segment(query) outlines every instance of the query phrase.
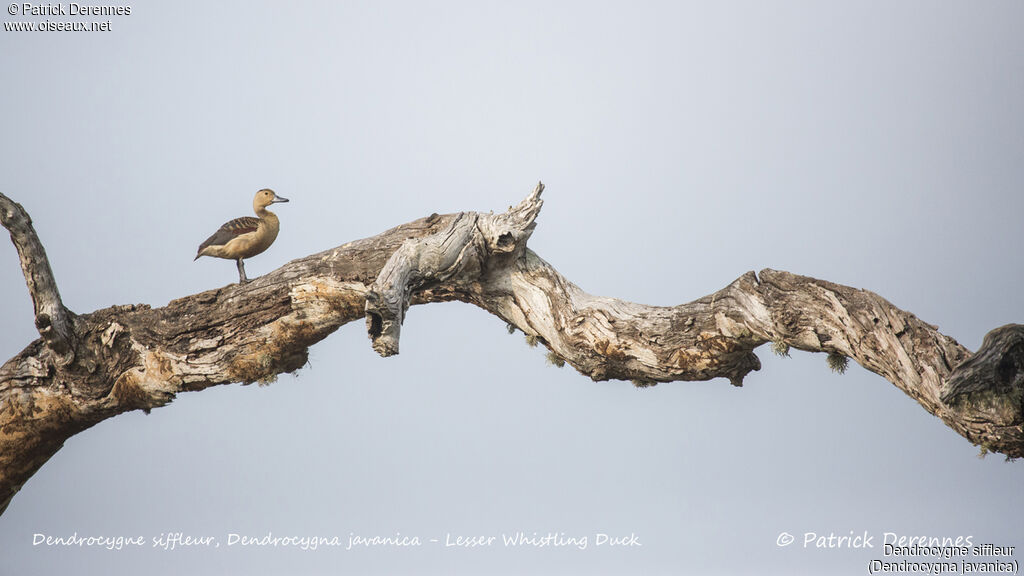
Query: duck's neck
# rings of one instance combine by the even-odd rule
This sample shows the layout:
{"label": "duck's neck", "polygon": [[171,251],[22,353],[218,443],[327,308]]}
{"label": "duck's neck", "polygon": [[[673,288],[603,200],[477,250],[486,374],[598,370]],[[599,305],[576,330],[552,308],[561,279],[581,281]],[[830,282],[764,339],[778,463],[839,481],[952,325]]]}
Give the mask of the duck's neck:
{"label": "duck's neck", "polygon": [[275,222],[278,220],[275,214],[269,211],[266,206],[257,206],[259,207],[254,207],[256,215],[262,220],[270,220]]}

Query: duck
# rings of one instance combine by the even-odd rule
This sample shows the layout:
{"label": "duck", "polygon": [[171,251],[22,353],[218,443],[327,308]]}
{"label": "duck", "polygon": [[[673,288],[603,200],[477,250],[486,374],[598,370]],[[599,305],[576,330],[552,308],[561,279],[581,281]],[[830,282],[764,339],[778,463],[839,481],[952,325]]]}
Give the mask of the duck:
{"label": "duck", "polygon": [[203,256],[236,260],[239,276],[239,284],[244,284],[249,282],[244,269],[244,259],[253,257],[263,252],[275,241],[280,229],[280,223],[278,217],[266,208],[271,204],[289,202],[289,200],[278,195],[272,189],[264,188],[257,192],[253,201],[253,208],[257,217],[243,217],[232,219],[224,224],[199,246],[194,261]]}

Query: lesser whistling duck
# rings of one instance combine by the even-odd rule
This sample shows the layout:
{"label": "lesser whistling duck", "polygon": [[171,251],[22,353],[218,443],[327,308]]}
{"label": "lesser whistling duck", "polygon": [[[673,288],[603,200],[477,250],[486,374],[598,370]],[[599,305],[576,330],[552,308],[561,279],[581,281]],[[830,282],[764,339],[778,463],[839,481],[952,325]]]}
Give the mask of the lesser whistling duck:
{"label": "lesser whistling duck", "polygon": [[243,284],[249,281],[245,273],[243,260],[264,252],[274,241],[278,235],[280,226],[278,217],[265,208],[273,203],[288,202],[287,198],[280,197],[271,189],[262,189],[256,193],[252,206],[258,218],[242,217],[231,220],[222,225],[217,231],[199,246],[195,260],[202,256],[208,256],[236,260],[239,274],[239,283]]}

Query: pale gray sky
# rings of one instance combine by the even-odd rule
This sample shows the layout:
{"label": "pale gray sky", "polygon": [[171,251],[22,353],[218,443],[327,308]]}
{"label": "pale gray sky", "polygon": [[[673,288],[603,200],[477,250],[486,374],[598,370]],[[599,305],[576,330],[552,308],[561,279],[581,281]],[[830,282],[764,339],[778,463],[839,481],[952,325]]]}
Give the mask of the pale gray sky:
{"label": "pale gray sky", "polygon": [[[46,246],[66,304],[77,313],[123,303],[159,304],[238,279],[232,262],[192,258],[197,245],[226,219],[249,214],[252,193],[266,186],[293,200],[277,209],[283,228],[276,245],[246,266],[252,278],[296,258],[435,212],[504,210],[544,180],[546,201],[530,246],[589,292],[654,304],[677,304],[713,292],[748,270],[774,267],[873,290],[976,350],[988,329],[1022,320],[1020,223],[1024,208],[1024,5],[1018,2],[473,2],[138,3],[120,17],[3,16],[5,22],[108,21],[110,32],[0,32],[0,63],[6,79],[0,92],[0,190],[27,207]],[[165,409],[119,416],[74,437],[23,489],[0,520],[0,571],[27,576],[74,571],[101,574],[865,574],[884,534],[973,537],[974,542],[1023,547],[1024,465],[986,457],[886,381],[854,365],[843,377],[830,373],[821,354],[781,359],[759,349],[763,367],[736,390],[723,380],[635,389],[627,382],[599,382],[545,364],[543,352],[506,333],[502,322],[469,305],[413,307],[404,325],[401,356],[384,360],[372,352],[362,323],[349,324],[311,350],[311,366],[268,387],[227,386],[183,396]],[[460,551],[438,546],[313,551],[227,546],[228,533],[264,536],[285,536],[499,535],[495,546]],[[14,248],[0,242],[0,357],[9,358],[37,336]],[[32,545],[33,533],[147,537],[146,548],[115,551]],[[504,548],[499,536],[519,531],[591,538],[589,548]],[[875,534],[875,550],[803,550],[804,532],[847,534]],[[219,549],[154,550],[148,539],[169,532],[218,537]],[[594,534],[637,535],[643,547],[595,547]],[[783,530],[799,537],[792,547],[775,545]]]}

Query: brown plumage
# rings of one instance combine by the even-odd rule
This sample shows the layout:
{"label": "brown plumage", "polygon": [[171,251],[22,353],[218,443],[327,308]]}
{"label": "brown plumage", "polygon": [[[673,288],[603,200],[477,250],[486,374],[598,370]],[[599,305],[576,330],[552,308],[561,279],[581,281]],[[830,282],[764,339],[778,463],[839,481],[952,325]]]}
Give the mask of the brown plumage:
{"label": "brown plumage", "polygon": [[270,189],[261,189],[256,195],[253,201],[253,208],[258,218],[242,217],[231,220],[223,225],[211,236],[198,247],[196,258],[207,256],[236,260],[240,283],[248,282],[245,272],[243,260],[262,253],[276,240],[280,227],[279,220],[275,214],[265,208],[273,203],[288,202],[289,200],[279,196]]}

